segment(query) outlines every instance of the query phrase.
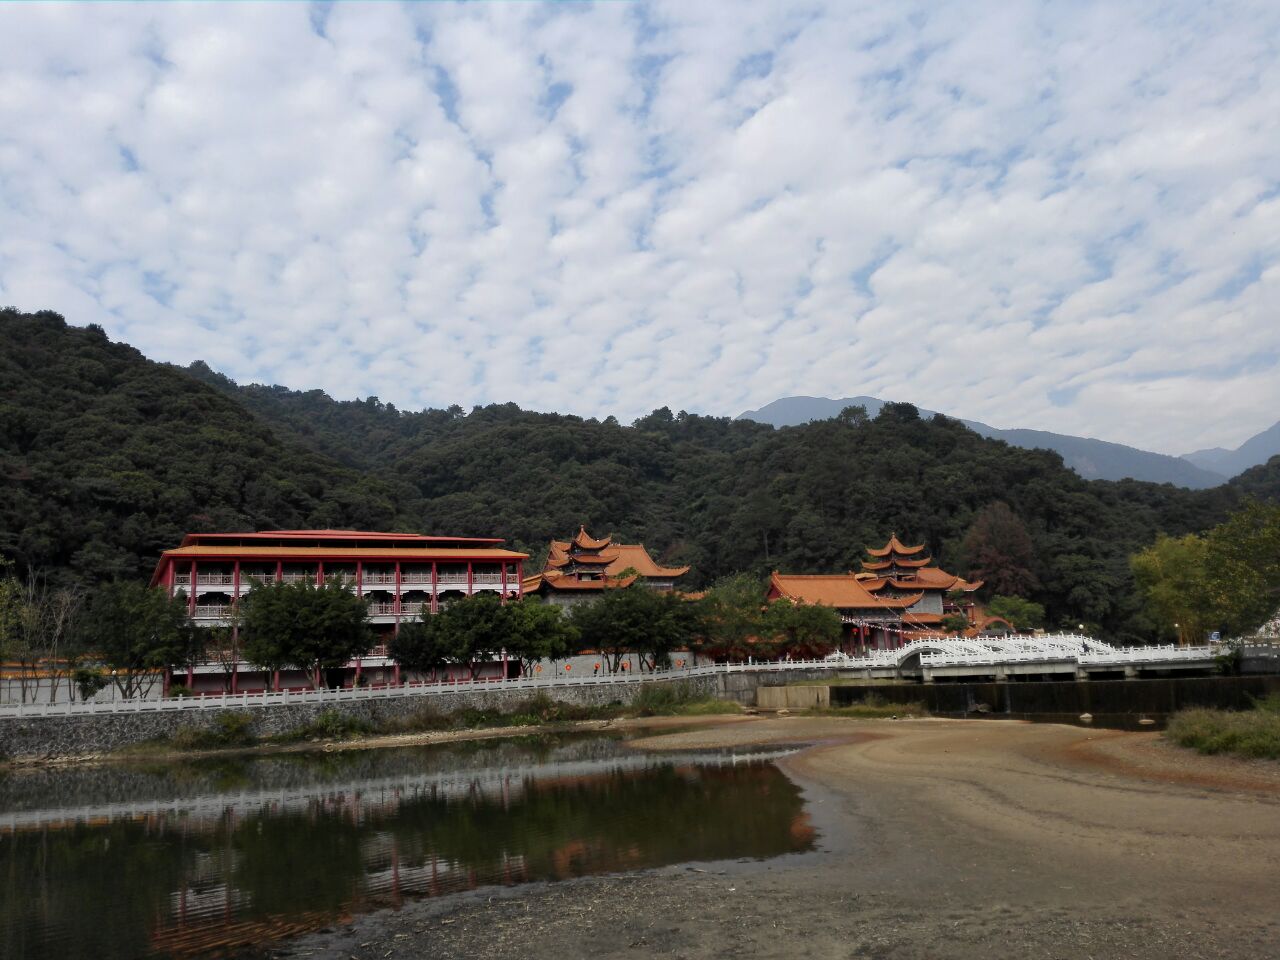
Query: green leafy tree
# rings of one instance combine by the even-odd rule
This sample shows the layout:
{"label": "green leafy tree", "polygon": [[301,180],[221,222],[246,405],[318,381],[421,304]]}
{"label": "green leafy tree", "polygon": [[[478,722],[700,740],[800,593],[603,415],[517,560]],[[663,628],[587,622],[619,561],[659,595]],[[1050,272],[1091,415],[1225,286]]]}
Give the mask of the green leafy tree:
{"label": "green leafy tree", "polygon": [[1162,536],[1150,547],[1134,555],[1131,559],[1133,574],[1153,619],[1166,630],[1176,631],[1180,642],[1199,641],[1211,630],[1216,619],[1213,598],[1206,574],[1208,567],[1209,545],[1203,537],[1191,534],[1178,538]]}
{"label": "green leafy tree", "polygon": [[417,618],[401,623],[399,630],[388,643],[388,655],[404,668],[429,673],[441,670],[452,663],[457,649],[449,636],[448,627],[442,615],[427,612]]}
{"label": "green leafy tree", "polygon": [[625,655],[635,653],[646,668],[655,669],[665,663],[673,650],[690,645],[701,630],[700,607],[672,593],[656,591],[639,585],[607,591],[599,600],[573,607],[569,621],[578,631],[583,646],[600,652],[606,658],[610,671],[617,672]]}
{"label": "green leafy tree", "polygon": [[333,578],[318,586],[308,580],[291,583],[266,583],[255,581],[241,604],[241,629],[244,654],[248,660],[268,670],[296,667],[305,669],[312,679],[322,669],[338,667],[368,650],[373,638],[366,621],[368,605],[343,581]]}
{"label": "green leafy tree", "polygon": [[763,626],[765,589],[760,579],[748,574],[739,574],[719,580],[706,594],[701,602],[703,630],[698,650],[717,659],[742,660],[751,656],[768,657],[774,652],[774,646],[764,636]]}
{"label": "green leafy tree", "polygon": [[800,659],[819,658],[831,653],[840,640],[842,629],[841,619],[836,610],[824,605],[778,600],[768,604],[762,620],[762,634],[772,640],[774,652]]}
{"label": "green leafy tree", "polygon": [[968,618],[964,615],[958,613],[946,614],[942,619],[942,629],[949,634],[958,634],[964,632],[969,626]]}
{"label": "green leafy tree", "polygon": [[1212,529],[1205,537],[1206,549],[1204,575],[1206,580],[1214,627],[1230,635],[1241,635],[1255,630],[1274,615],[1280,606],[1280,507],[1250,500],[1224,523]]}
{"label": "green leafy tree", "polygon": [[1021,597],[1000,595],[992,598],[985,610],[991,616],[999,617],[1007,621],[1017,630],[1029,630],[1043,627],[1045,622],[1045,609],[1042,605]]}
{"label": "green leafy tree", "polygon": [[503,648],[510,631],[511,616],[507,607],[496,594],[485,592],[453,601],[435,616],[443,632],[447,653],[451,662],[467,664],[472,680],[476,677],[481,665],[494,659]]}
{"label": "green leafy tree", "polygon": [[171,598],[163,591],[135,582],[124,582],[101,586],[89,600],[86,613],[80,622],[79,639],[81,644],[112,669],[112,678],[123,697],[131,698],[148,693],[165,668],[186,666],[199,659],[202,647],[202,633],[188,618],[186,601],[181,595]]}
{"label": "green leafy tree", "polygon": [[560,607],[544,603],[534,598],[525,598],[507,605],[508,620],[505,647],[509,655],[519,660],[524,674],[531,674],[538,663],[544,659],[556,663],[577,649],[580,639],[578,631],[564,616]]}

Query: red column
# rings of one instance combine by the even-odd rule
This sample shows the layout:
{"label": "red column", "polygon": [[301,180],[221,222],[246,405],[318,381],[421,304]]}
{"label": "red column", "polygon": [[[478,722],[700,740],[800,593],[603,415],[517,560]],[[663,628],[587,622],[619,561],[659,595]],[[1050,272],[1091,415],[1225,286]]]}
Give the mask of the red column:
{"label": "red column", "polygon": [[394,631],[397,635],[400,623],[401,603],[401,566],[400,561],[396,561],[395,566],[395,593],[394,604],[395,618]]}
{"label": "red column", "polygon": [[195,612],[196,600],[197,574],[197,562],[192,559],[190,574],[190,595],[188,599],[189,616],[194,616]]}
{"label": "red column", "polygon": [[167,569],[166,581],[170,598],[172,598],[174,593],[176,578],[175,562],[170,558]]}
{"label": "red column", "polygon": [[189,663],[187,670],[186,684],[189,691],[194,689],[194,666]]}
{"label": "red column", "polygon": [[356,578],[357,596],[362,597],[363,595],[363,580],[362,561],[357,560],[356,567]]}
{"label": "red column", "polygon": [[523,590],[522,560],[518,560],[516,565],[517,567],[517,596],[523,596]]}
{"label": "red column", "polygon": [[467,595],[470,596],[473,594],[474,588],[473,565],[471,561],[468,561],[467,566]]}
{"label": "red column", "polygon": [[504,603],[506,601],[508,589],[508,565],[504,560],[501,565],[501,595]]}
{"label": "red column", "polygon": [[277,560],[276,576],[275,578],[277,583],[281,583],[283,574],[283,560]]}
{"label": "red column", "polygon": [[431,612],[434,614],[438,612],[438,562],[433,561],[431,567],[431,584],[432,586],[430,606]]}
{"label": "red column", "polygon": [[322,560],[318,562],[316,584],[317,588],[323,586],[324,582],[324,564]]}
{"label": "red column", "polygon": [[280,686],[279,679],[279,670],[273,671],[272,686],[273,691],[279,691]]}

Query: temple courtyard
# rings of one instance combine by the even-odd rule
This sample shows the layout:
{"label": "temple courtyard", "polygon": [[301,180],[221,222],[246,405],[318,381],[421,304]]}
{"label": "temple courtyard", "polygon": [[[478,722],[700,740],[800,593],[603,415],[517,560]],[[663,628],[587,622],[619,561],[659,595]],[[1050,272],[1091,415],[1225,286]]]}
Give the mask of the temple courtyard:
{"label": "temple courtyard", "polygon": [[782,957],[846,958],[1260,958],[1280,955],[1280,915],[1275,898],[1280,876],[1280,764],[1199,756],[1164,743],[1158,735],[1003,721],[872,721],[800,717],[732,718],[682,724],[635,743],[650,749],[679,750],[786,743],[811,745],[781,762],[787,773],[805,789],[809,822],[820,838],[821,851],[763,861],[697,864],[550,884],[490,888],[371,914],[271,949],[271,956],[351,958]]}

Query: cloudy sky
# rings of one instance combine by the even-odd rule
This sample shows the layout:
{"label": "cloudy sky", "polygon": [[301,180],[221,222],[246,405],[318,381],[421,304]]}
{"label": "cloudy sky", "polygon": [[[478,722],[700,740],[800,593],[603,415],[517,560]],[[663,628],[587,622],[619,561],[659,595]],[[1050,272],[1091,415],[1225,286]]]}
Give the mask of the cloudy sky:
{"label": "cloudy sky", "polygon": [[657,406],[731,415],[781,396],[875,394],[990,422],[1101,437],[1172,453],[1240,441],[1280,418],[1280,3],[1249,3],[717,3],[665,4],[0,4],[0,302],[99,325],[159,360],[207,362],[235,378],[386,399],[408,408],[514,400],[529,408],[631,419]]}

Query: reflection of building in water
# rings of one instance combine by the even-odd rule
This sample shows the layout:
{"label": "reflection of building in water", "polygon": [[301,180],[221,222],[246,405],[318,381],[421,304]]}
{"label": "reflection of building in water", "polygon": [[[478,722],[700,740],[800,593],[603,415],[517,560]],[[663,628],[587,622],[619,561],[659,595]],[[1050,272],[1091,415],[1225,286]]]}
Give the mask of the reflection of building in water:
{"label": "reflection of building in water", "polygon": [[[0,837],[18,842],[34,859],[46,845],[64,838],[66,850],[97,849],[94,869],[135,878],[128,889],[103,891],[92,910],[130,905],[151,950],[167,955],[191,957],[252,946],[344,920],[359,912],[399,905],[404,899],[444,895],[484,885],[514,884],[657,866],[689,860],[771,856],[811,848],[812,839],[798,791],[768,760],[790,751],[771,751],[752,755],[684,754],[674,766],[668,758],[632,753],[559,762],[518,764],[203,796],[174,801],[104,804],[69,810],[26,810],[0,816]],[[49,875],[20,888],[4,886],[5,865],[16,844],[0,842],[0,895],[29,896],[35,888],[64,886],[67,879]],[[77,869],[73,858],[58,857],[67,870]],[[97,829],[104,840],[85,844]]]}

